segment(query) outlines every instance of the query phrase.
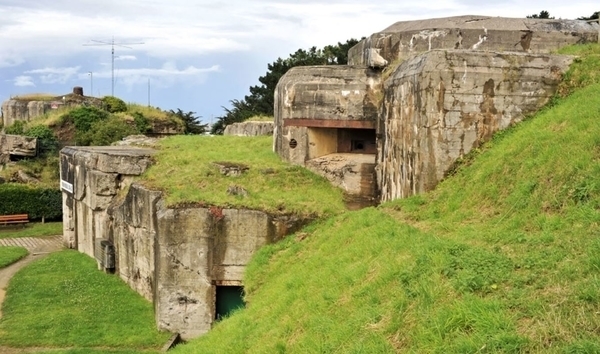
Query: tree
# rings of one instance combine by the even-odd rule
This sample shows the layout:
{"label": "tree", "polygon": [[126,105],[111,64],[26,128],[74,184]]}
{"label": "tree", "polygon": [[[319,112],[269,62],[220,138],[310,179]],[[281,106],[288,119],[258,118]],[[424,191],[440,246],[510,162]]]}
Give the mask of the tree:
{"label": "tree", "polygon": [[174,116],[182,120],[184,124],[184,134],[204,134],[208,128],[208,124],[201,124],[200,117],[195,116],[196,112],[184,112],[178,108],[177,111],[170,110],[169,113]]}
{"label": "tree", "polygon": [[274,95],[276,86],[282,76],[291,68],[297,66],[324,65],[336,65],[347,64],[348,59],[347,54],[349,49],[359,42],[355,39],[351,39],[343,43],[338,42],[336,45],[329,45],[320,50],[314,46],[307,50],[299,49],[295,52],[291,54],[285,59],[279,58],[275,61],[267,65],[268,72],[259,78],[260,85],[256,85],[249,88],[250,94],[245,96],[243,100],[230,100],[232,107],[229,109],[224,107],[225,115],[217,118],[216,123],[212,125],[211,132],[214,134],[223,134],[226,125],[243,121],[253,116],[260,115],[265,115],[272,116],[274,113]]}
{"label": "tree", "polygon": [[599,19],[600,17],[600,11],[596,11],[589,17],[579,17],[578,20],[586,20],[586,21]]}
{"label": "tree", "polygon": [[526,16],[527,18],[540,19],[554,19],[554,17],[550,17],[550,15],[548,11],[543,10],[538,14],[540,15],[536,14]]}

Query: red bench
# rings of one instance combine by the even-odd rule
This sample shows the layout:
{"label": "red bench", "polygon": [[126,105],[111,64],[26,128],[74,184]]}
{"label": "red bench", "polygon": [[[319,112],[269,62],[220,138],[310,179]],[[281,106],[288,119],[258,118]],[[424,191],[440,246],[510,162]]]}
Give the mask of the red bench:
{"label": "red bench", "polygon": [[14,215],[0,215],[0,226],[20,225],[24,225],[28,223],[29,222],[28,215],[29,214],[16,214]]}

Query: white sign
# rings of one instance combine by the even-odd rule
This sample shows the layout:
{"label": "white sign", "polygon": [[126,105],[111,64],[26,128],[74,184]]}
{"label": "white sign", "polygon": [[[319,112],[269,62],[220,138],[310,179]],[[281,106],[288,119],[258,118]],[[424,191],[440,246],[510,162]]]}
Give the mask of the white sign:
{"label": "white sign", "polygon": [[61,187],[61,189],[70,193],[73,193],[73,185],[70,183],[61,179],[60,183]]}

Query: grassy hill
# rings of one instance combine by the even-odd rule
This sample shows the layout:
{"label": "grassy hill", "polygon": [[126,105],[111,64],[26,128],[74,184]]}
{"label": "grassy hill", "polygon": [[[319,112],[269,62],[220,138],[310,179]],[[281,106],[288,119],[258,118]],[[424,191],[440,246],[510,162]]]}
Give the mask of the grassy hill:
{"label": "grassy hill", "polygon": [[407,352],[472,353],[511,352],[600,353],[600,123],[600,46],[566,48],[565,52],[582,55],[565,78],[561,93],[564,97],[558,97],[550,107],[515,127],[499,134],[488,144],[469,155],[456,170],[431,193],[355,212],[348,212],[317,223],[280,243],[262,248],[248,267],[245,278],[247,307],[219,323],[209,334],[176,348],[173,353],[381,353]]}

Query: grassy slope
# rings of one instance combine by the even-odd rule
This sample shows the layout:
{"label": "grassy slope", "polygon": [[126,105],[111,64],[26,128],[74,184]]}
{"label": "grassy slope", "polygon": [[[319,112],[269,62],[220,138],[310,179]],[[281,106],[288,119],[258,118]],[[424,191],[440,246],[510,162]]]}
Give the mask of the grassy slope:
{"label": "grassy slope", "polygon": [[[176,349],[175,353],[283,353],[353,352],[376,353],[403,351],[412,352],[600,352],[600,178],[600,83],[579,91],[516,127],[498,135],[482,152],[445,181],[432,193],[390,203],[379,208],[347,213],[312,226],[299,237],[291,237],[281,243],[263,248],[254,258],[246,273],[247,307],[216,326],[211,333]],[[596,53],[581,72],[588,76],[599,67]],[[584,86],[588,83],[579,76],[569,86]]]}
{"label": "grassy slope", "polygon": [[[167,202],[171,205],[194,202],[212,205],[243,207],[278,212],[294,212],[321,215],[337,213],[344,210],[341,191],[331,186],[327,180],[297,166],[293,166],[281,161],[279,157],[271,151],[272,137],[194,136],[175,136],[161,141],[161,149],[156,157],[157,163],[150,167],[143,177],[145,184],[166,192]],[[240,177],[224,177],[213,163],[223,161],[243,164],[251,168]],[[250,194],[246,197],[229,195],[226,190],[233,185],[244,187]]]}
{"label": "grassy slope", "polygon": [[[0,322],[0,345],[19,347],[73,347],[77,348],[100,347],[108,352],[107,348],[138,350],[145,349],[157,349],[166,342],[170,334],[157,332],[155,328],[152,305],[132,290],[117,277],[104,274],[98,271],[94,260],[86,255],[73,251],[62,251],[51,255],[30,265],[20,271],[11,279],[3,306],[3,317]],[[79,352],[89,352],[83,349]]]}
{"label": "grassy slope", "polygon": [[26,248],[20,247],[0,247],[0,268],[5,267],[21,259],[26,256],[27,256],[28,252]]}

